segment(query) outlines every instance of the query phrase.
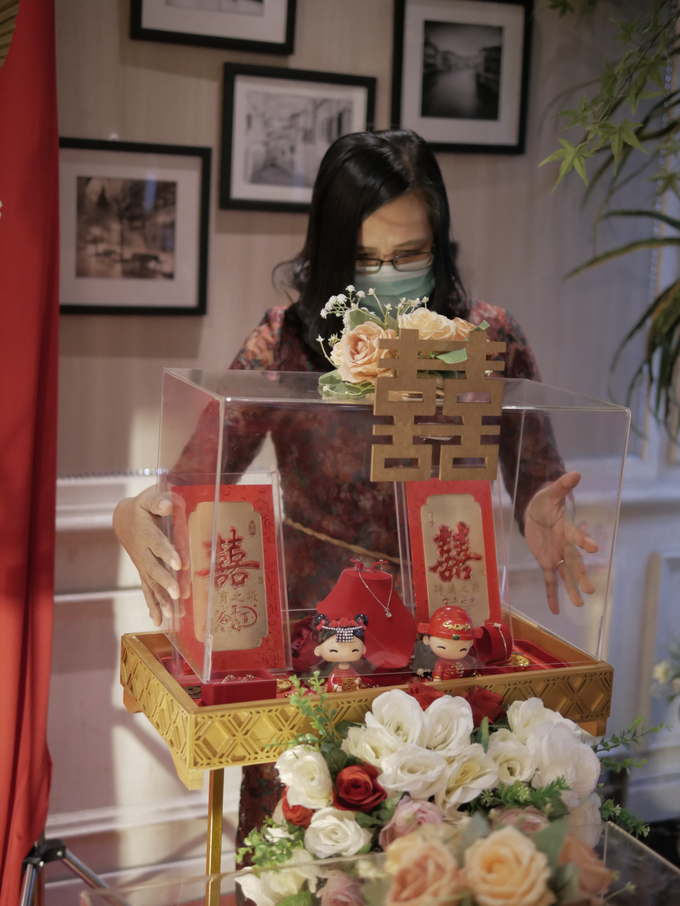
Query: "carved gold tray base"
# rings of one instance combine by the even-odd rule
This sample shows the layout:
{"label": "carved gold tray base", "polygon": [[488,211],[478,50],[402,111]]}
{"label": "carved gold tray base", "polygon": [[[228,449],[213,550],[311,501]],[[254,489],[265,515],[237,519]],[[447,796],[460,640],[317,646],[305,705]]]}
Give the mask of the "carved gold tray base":
{"label": "carved gold tray base", "polygon": [[[203,772],[233,765],[242,766],[274,761],[292,736],[307,729],[299,711],[284,698],[266,701],[204,707],[196,704],[159,662],[158,657],[170,655],[171,645],[162,631],[123,635],[121,657],[121,683],[124,688],[124,703],[130,713],[143,712],[169,747],[179,776],[189,789],[200,789],[203,783]],[[478,685],[503,695],[505,704],[538,696],[546,706],[573,720],[595,736],[604,734],[611,701],[613,669],[607,662],[595,660],[530,623],[513,617],[514,634],[543,646],[565,661],[580,662],[567,668],[501,674],[439,682],[436,689],[463,694]],[[337,710],[336,720],[361,721],[374,699],[388,688],[407,688],[398,686],[367,689],[330,695]]]}

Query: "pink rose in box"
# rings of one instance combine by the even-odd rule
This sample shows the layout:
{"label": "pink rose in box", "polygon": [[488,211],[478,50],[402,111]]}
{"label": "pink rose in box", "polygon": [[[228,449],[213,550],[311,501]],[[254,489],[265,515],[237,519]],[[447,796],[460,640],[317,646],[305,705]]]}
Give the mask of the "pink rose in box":
{"label": "pink rose in box", "polygon": [[410,834],[423,824],[441,824],[443,819],[443,813],[436,804],[425,801],[416,801],[406,797],[399,802],[393,816],[382,829],[379,836],[379,845],[384,850],[395,840]]}

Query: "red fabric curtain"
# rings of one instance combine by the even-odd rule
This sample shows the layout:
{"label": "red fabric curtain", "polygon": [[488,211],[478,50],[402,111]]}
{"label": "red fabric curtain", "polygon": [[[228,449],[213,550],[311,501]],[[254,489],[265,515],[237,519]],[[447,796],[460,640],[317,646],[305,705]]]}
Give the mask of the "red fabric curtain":
{"label": "red fabric curtain", "polygon": [[47,815],[51,766],[46,744],[46,720],[50,670],[53,604],[58,338],[58,133],[56,107],[54,0],[20,0],[13,39],[0,75],[0,349],[0,906],[16,906],[19,900],[22,861],[43,828]]}

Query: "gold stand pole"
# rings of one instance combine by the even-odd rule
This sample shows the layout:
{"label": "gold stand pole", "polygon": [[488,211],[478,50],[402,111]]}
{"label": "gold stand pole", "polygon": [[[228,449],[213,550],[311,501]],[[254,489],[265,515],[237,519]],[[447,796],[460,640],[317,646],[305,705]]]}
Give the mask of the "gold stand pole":
{"label": "gold stand pole", "polygon": [[[221,873],[221,859],[223,812],[224,767],[210,771],[209,778],[209,805],[207,839],[207,854],[206,871],[208,875]],[[220,894],[220,886],[219,879],[208,883],[206,894],[206,906],[219,906]]]}

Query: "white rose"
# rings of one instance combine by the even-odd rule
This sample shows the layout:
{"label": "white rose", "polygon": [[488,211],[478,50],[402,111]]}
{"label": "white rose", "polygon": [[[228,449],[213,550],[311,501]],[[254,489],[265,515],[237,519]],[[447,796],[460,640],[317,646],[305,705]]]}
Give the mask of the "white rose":
{"label": "white rose", "polygon": [[569,833],[579,838],[593,848],[598,844],[602,831],[602,821],[600,813],[601,797],[596,793],[592,793],[585,801],[572,810],[565,818]]}
{"label": "white rose", "polygon": [[475,326],[459,318],[452,320],[423,307],[399,317],[399,328],[418,329],[420,339],[453,340],[464,340]]}
{"label": "white rose", "polygon": [[470,736],[474,728],[474,722],[471,707],[467,701],[460,697],[445,695],[431,703],[424,713],[424,722],[423,745],[429,749],[437,751],[446,756],[458,754],[464,747],[470,744]]}
{"label": "white rose", "polygon": [[481,744],[472,744],[452,760],[445,771],[442,784],[435,796],[435,803],[447,814],[457,811],[457,806],[473,800],[479,793],[496,785],[498,781],[498,771],[494,761],[485,751]]}
{"label": "white rose", "polygon": [[385,728],[381,726],[371,728],[365,727],[353,727],[349,729],[347,736],[342,743],[343,751],[379,769],[385,758],[398,750],[402,745],[401,740],[387,732]]}
{"label": "white rose", "polygon": [[546,722],[550,724],[559,724],[568,727],[574,737],[579,741],[581,740],[580,730],[577,725],[560,714],[545,707],[542,701],[538,698],[531,698],[526,701],[514,701],[507,710],[507,718],[512,731],[519,741],[526,744],[529,737],[539,724]]}
{"label": "white rose", "polygon": [[314,814],[306,831],[304,839],[306,849],[318,858],[323,859],[333,856],[352,856],[359,852],[371,839],[372,835],[369,830],[358,825],[353,812],[341,810],[331,807],[321,809]]}
{"label": "white rose", "polygon": [[368,728],[382,727],[392,736],[404,744],[421,744],[424,730],[424,720],[422,708],[414,698],[402,690],[392,690],[379,695],[373,702],[371,711],[365,715],[365,723]]}
{"label": "white rose", "polygon": [[291,858],[276,871],[263,872],[259,877],[253,874],[239,878],[237,882],[246,897],[252,900],[259,906],[274,906],[286,897],[299,893],[305,881],[310,881],[309,888],[315,891],[317,874],[313,864],[313,855],[302,846],[294,850]]}
{"label": "white rose", "polygon": [[331,801],[333,785],[327,765],[322,755],[318,751],[307,746],[297,746],[283,753],[275,763],[283,784],[288,787],[287,796],[290,806],[299,805],[312,809],[324,808]]}
{"label": "white rose", "polygon": [[496,764],[500,782],[510,785],[516,781],[526,782],[531,781],[536,770],[536,763],[528,748],[517,740],[504,738],[499,733],[491,737],[488,748],[488,753]]}
{"label": "white rose", "polygon": [[559,777],[564,777],[571,788],[562,795],[563,802],[570,808],[575,808],[593,792],[598,782],[600,774],[600,762],[591,747],[580,742],[574,737],[569,727],[562,724],[552,724],[544,722],[537,727],[529,737],[527,745],[536,762],[537,770],[531,784],[536,788],[545,786]]}
{"label": "white rose", "polygon": [[383,761],[381,767],[382,772],[377,781],[389,792],[408,792],[411,798],[419,800],[427,799],[437,791],[441,784],[446,762],[442,755],[428,750],[414,744],[407,744]]}

